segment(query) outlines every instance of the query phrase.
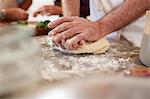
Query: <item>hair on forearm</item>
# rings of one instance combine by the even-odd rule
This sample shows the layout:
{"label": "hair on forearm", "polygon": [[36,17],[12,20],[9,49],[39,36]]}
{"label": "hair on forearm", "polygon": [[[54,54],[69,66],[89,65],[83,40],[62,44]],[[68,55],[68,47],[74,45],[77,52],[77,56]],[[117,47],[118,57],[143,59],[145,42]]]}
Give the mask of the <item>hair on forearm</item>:
{"label": "hair on forearm", "polygon": [[118,30],[123,28],[129,24],[133,22],[145,14],[146,10],[150,9],[149,8],[150,3],[149,2],[150,0],[125,0],[121,5],[114,9],[109,13],[101,19],[99,21],[100,25],[101,23],[103,27],[104,25],[104,29],[107,29],[106,32],[110,33]]}

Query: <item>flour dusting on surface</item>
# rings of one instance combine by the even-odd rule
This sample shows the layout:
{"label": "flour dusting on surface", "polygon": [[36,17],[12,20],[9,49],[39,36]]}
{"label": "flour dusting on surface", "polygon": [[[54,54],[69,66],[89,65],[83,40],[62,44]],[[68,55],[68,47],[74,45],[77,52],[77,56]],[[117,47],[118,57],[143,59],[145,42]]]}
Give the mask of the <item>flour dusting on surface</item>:
{"label": "flour dusting on surface", "polygon": [[41,51],[42,55],[41,62],[42,69],[44,73],[44,74],[48,75],[57,74],[60,76],[62,72],[63,74],[67,73],[71,73],[76,74],[84,72],[91,72],[99,70],[104,71],[113,71],[113,72],[126,70],[128,68],[135,65],[135,61],[138,61],[138,57],[139,49],[133,48],[133,46],[128,43],[129,42],[123,41],[118,43],[116,42],[111,43],[111,46],[109,50],[104,54],[97,55],[89,54],[78,55],[61,53],[61,52],[54,50],[47,45],[47,42],[45,38],[39,40],[41,44]]}

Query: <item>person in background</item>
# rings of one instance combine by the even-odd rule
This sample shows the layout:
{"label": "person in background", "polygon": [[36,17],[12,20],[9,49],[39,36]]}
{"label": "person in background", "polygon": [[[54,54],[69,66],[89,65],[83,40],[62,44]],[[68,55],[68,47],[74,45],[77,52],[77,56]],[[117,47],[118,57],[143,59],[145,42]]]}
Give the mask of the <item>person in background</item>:
{"label": "person in background", "polygon": [[[45,5],[41,7],[36,11],[34,12],[33,16],[35,17],[40,14],[41,15],[48,15],[46,16],[55,15],[63,15],[62,7],[61,6],[61,2],[62,4],[61,0],[56,0],[55,3],[55,5]],[[90,13],[89,9],[90,11],[89,6],[89,0],[81,0],[80,3],[80,17],[84,17],[85,18],[90,15]]]}
{"label": "person in background", "polygon": [[32,0],[0,0],[0,21],[1,23],[5,22],[9,22],[21,20],[25,20],[28,19],[28,13],[26,11],[30,6],[32,4]]}

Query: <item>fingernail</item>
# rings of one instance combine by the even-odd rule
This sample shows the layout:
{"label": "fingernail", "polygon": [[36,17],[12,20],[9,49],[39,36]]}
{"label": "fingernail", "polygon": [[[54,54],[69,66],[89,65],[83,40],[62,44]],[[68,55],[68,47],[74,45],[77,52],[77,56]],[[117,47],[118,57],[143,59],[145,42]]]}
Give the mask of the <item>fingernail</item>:
{"label": "fingernail", "polygon": [[50,22],[47,26],[50,28],[52,28],[52,23]]}
{"label": "fingernail", "polygon": [[47,34],[50,36],[52,36],[56,34],[55,32],[51,31]]}
{"label": "fingernail", "polygon": [[52,36],[52,32],[49,32],[48,35],[51,36]]}
{"label": "fingernail", "polygon": [[52,35],[56,35],[56,32],[52,32]]}

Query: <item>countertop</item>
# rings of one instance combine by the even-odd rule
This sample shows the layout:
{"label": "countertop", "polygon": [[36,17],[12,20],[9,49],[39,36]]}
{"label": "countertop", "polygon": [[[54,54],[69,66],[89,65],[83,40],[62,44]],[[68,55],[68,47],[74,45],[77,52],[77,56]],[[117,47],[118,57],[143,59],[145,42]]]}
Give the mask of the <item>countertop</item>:
{"label": "countertop", "polygon": [[[114,41],[110,41],[111,45],[109,50],[104,54],[97,55],[89,54],[76,55],[63,53],[52,49],[51,47],[47,45],[47,36],[37,36],[39,37],[34,37],[34,41],[35,39],[40,45],[41,62],[41,66],[42,82],[37,86],[32,87],[26,90],[21,91],[14,94],[2,97],[2,99],[32,99],[50,99],[49,97],[55,99],[59,97],[58,99],[62,96],[67,94],[68,95],[70,94],[68,93],[63,94],[65,92],[62,87],[63,86],[67,84],[72,82],[72,80],[76,82],[80,81],[83,77],[83,79],[86,78],[86,79],[91,78],[99,78],[108,76],[112,77],[123,77],[130,73],[129,72],[130,68],[134,68],[138,67],[146,68],[139,60],[139,48],[133,47],[133,45],[126,41],[127,40],[122,39],[118,42]],[[148,84],[147,79],[144,79],[139,81],[145,82],[145,80]],[[67,97],[63,96],[62,99],[68,99]],[[140,95],[143,97],[144,93]],[[149,84],[146,88],[150,87]],[[56,91],[55,88],[59,88]],[[131,91],[126,91],[129,93]],[[70,99],[75,99],[73,98],[68,98]],[[144,91],[145,90],[144,88],[146,87],[143,87]],[[125,88],[129,90],[131,89]],[[148,98],[144,98],[142,99],[146,99]],[[61,87],[57,87],[60,86],[61,84]],[[125,81],[120,81],[123,82]],[[52,93],[55,92],[57,93]]]}
{"label": "countertop", "polygon": [[60,52],[56,50],[54,50],[49,46],[47,44],[47,36],[42,36],[44,37],[36,37],[36,39],[41,46],[41,56],[42,54],[41,61],[41,66],[42,72],[44,79],[51,80],[57,80],[69,78],[83,77],[87,75],[86,74],[98,72],[107,73],[116,73],[114,74],[120,73],[118,74],[123,73],[132,68],[135,66],[143,66],[139,60],[139,48],[133,47],[133,45],[128,42],[124,39],[122,39],[119,41],[110,41],[111,45],[109,50],[106,53],[98,55],[88,54],[76,55],[72,54],[68,54]]}

